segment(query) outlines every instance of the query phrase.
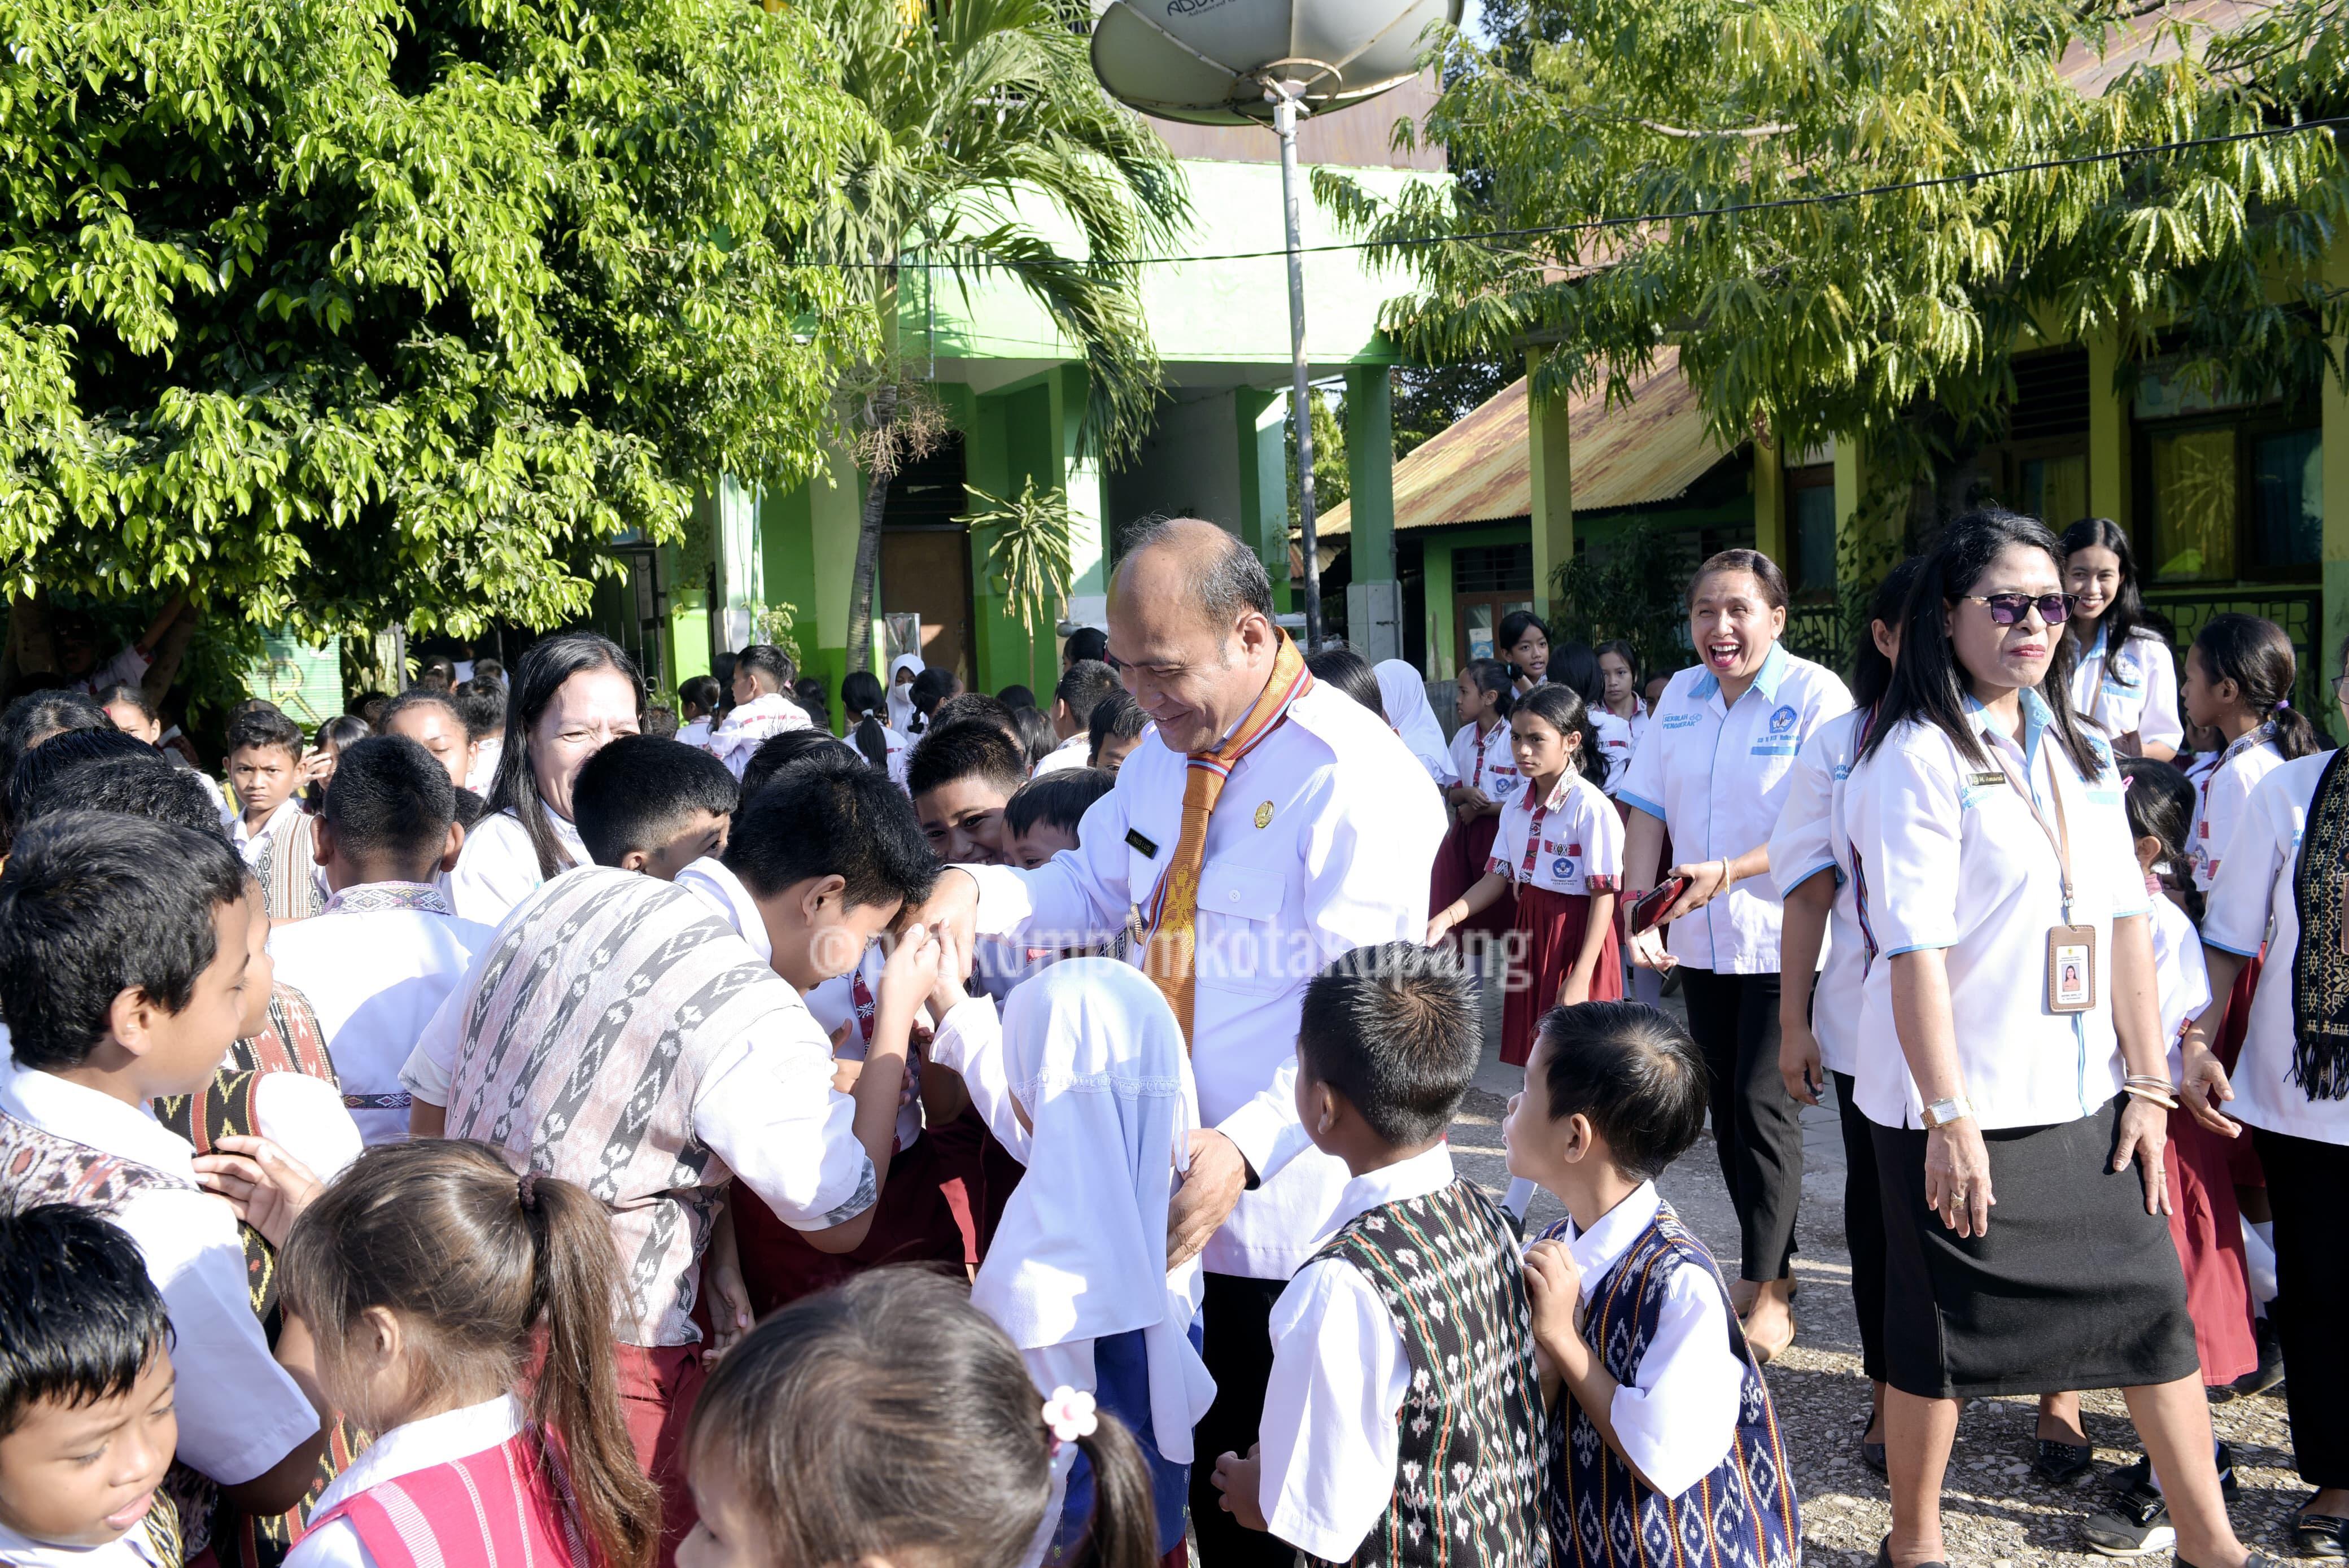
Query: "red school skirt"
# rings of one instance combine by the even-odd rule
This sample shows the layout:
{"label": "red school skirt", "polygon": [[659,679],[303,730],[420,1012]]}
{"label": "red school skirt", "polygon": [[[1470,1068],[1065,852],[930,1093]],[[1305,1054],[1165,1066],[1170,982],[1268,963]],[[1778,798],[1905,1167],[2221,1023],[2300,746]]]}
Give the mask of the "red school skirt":
{"label": "red school skirt", "polygon": [[[1497,815],[1475,817],[1464,828],[1454,819],[1436,854],[1432,870],[1430,915],[1444,909],[1466,893],[1487,872],[1499,819]],[[1491,906],[1453,928],[1457,934],[1475,932],[1495,936],[1511,930],[1516,905],[1510,891],[1506,890]]]}
{"label": "red school skirt", "polygon": [[703,1346],[697,1344],[653,1347],[619,1344],[615,1347],[622,1415],[638,1461],[660,1492],[663,1523],[654,1568],[675,1568],[676,1550],[698,1522],[698,1511],[686,1474],[686,1435],[706,1377]]}
{"label": "red school skirt", "polygon": [[781,1221],[739,1181],[733,1186],[731,1199],[741,1268],[754,1317],[762,1318],[781,1306],[839,1284],[858,1274],[890,1264],[939,1264],[960,1268],[976,1240],[966,1235],[967,1216],[958,1215],[948,1196],[946,1151],[931,1130],[893,1159],[871,1228],[859,1246],[843,1254],[816,1250],[800,1233]]}
{"label": "red school skirt", "polygon": [[[1520,1067],[1528,1060],[1541,1018],[1556,1003],[1560,987],[1582,949],[1592,903],[1589,895],[1554,892],[1530,884],[1517,884],[1514,932],[1518,934],[1505,990],[1501,1062]],[[1623,969],[1618,935],[1611,920],[1590,976],[1589,1000],[1615,1000],[1623,996]]]}
{"label": "red school skirt", "polygon": [[2230,1158],[2234,1148],[2250,1138],[2228,1140],[2205,1129],[2182,1109],[2168,1113],[2164,1170],[2170,1208],[2168,1223],[2181,1263],[2205,1386],[2226,1386],[2258,1365],[2247,1262]]}
{"label": "red school skirt", "polygon": [[[2225,1026],[2212,1049],[2230,1076],[2235,1070],[2246,1037],[2248,1020],[2263,966],[2264,946],[2260,954],[2246,960],[2230,993],[2229,1008]],[[2245,1136],[2222,1144],[2233,1184],[2240,1187],[2264,1188],[2267,1182],[2251,1138]],[[2290,984],[2289,975],[2282,983]]]}

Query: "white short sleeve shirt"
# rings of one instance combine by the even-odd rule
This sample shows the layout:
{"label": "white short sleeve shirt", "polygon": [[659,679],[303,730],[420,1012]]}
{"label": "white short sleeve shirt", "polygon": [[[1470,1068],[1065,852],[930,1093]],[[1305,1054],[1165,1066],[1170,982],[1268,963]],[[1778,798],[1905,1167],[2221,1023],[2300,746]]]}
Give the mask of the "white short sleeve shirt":
{"label": "white short sleeve shirt", "polygon": [[[501,924],[508,913],[546,881],[528,834],[510,810],[484,817],[466,837],[456,869],[450,876],[450,894],[458,917],[493,926]],[[574,867],[593,862],[573,822],[546,809],[546,820]]]}
{"label": "white short sleeve shirt", "polygon": [[1858,924],[1857,890],[1852,875],[1846,799],[1850,773],[1870,715],[1855,709],[1823,723],[1805,743],[1789,775],[1785,803],[1770,841],[1771,875],[1782,897],[1816,874],[1830,874],[1836,888],[1812,1005],[1812,1027],[1825,1068],[1848,1076],[1857,1072],[1857,1029],[1867,955]]}
{"label": "white short sleeve shirt", "polygon": [[2138,627],[2117,654],[2108,654],[2106,626],[2100,624],[2093,645],[2083,653],[2073,672],[2070,686],[2075,710],[2089,717],[2111,738],[2136,732],[2141,743],[2178,748],[2185,739],[2180,716],[2177,667],[2168,645],[2152,631]]}
{"label": "white short sleeve shirt", "polygon": [[[1718,678],[1700,666],[1673,675],[1636,749],[1617,799],[1665,822],[1679,862],[1737,857],[1769,841],[1785,800],[1789,776],[1805,740],[1820,724],[1851,709],[1851,698],[1841,680],[1823,667],[1774,645],[1752,684],[1733,706],[1725,706]],[[1778,970],[1782,903],[1773,882],[1758,878],[1744,882],[1668,928],[1668,948],[1682,964],[1726,974],[1769,974]]]}
{"label": "white short sleeve shirt", "polygon": [[1532,789],[1520,789],[1500,813],[1487,870],[1491,872],[1556,893],[1580,895],[1615,892],[1620,885],[1624,837],[1623,821],[1604,792],[1578,771],[1569,769],[1543,799],[1536,801]]}
{"label": "white short sleeve shirt", "polygon": [[1460,785],[1480,789],[1492,800],[1505,804],[1524,782],[1515,764],[1510,725],[1503,719],[1480,735],[1474,723],[1463,725],[1455,733],[1450,745],[1450,757]]}
{"label": "white short sleeve shirt", "polygon": [[2224,1108],[2236,1120],[2271,1132],[2337,1145],[2349,1145],[2349,1100],[2313,1100],[2291,1078],[2296,1034],[2292,973],[2301,937],[2295,885],[2306,815],[2332,752],[2286,761],[2268,773],[2245,806],[2208,898],[2201,936],[2207,945],[2247,957],[2267,949],[2261,983],[2253,993],[2242,1050],[2230,1078],[2236,1098]]}
{"label": "white short sleeve shirt", "polygon": [[1592,707],[1589,713],[1599,738],[1601,754],[1606,757],[1609,765],[1602,789],[1610,797],[1619,793],[1639,740],[1646,727],[1648,716],[1644,704],[1635,702],[1634,712],[1627,719],[1601,707]]}
{"label": "white short sleeve shirt", "polygon": [[2003,753],[2053,826],[2058,792],[2069,834],[2075,894],[2070,922],[2095,929],[2095,1004],[2085,1013],[2056,1015],[2046,1008],[2047,932],[2065,920],[2057,852],[1993,754],[1970,760],[1938,727],[1904,721],[1852,773],[1847,804],[1860,925],[1869,954],[1860,1019],[1857,1106],[1884,1127],[1920,1127],[1921,1101],[1898,1044],[1891,998],[1891,957],[1929,948],[1944,950],[1963,1089],[1984,1130],[2051,1125],[2088,1116],[2119,1091],[2124,1074],[2110,1005],[2112,922],[2147,914],[2150,907],[2124,811],[2121,779],[2102,741],[2090,740],[2106,763],[2100,778],[2083,779],[2053,736],[2051,711],[2034,692],[2023,693],[2024,743],[2002,734],[1970,704],[1984,748]]}
{"label": "white short sleeve shirt", "polygon": [[2264,725],[2228,746],[2197,784],[2197,802],[2188,848],[2196,887],[2207,894],[2216,881],[2220,866],[2245,806],[2258,783],[2286,762],[2274,742],[2272,728]]}
{"label": "white short sleeve shirt", "polygon": [[2168,1054],[2168,1069],[2173,1082],[2182,1080],[2180,1037],[2187,1023],[2202,1013],[2211,999],[2200,937],[2189,915],[2168,894],[2156,892],[2149,895],[2150,928],[2157,975],[2158,1013]]}

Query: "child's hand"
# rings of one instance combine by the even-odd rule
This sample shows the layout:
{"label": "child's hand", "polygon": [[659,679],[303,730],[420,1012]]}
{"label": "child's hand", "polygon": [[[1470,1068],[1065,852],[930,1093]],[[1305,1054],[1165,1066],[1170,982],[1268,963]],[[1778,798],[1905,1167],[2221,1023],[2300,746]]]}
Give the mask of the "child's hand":
{"label": "child's hand", "polygon": [[216,1153],[196,1157],[191,1163],[201,1187],[225,1199],[241,1221],[251,1225],[274,1246],[283,1247],[295,1220],[323,1187],[314,1173],[269,1140],[250,1136],[223,1136],[215,1141]]}
{"label": "child's hand", "polygon": [[936,928],[938,952],[936,979],[926,999],[934,1025],[941,1027],[947,1016],[956,1006],[968,998],[962,977],[967,970],[968,963],[951,929],[942,924]]}
{"label": "child's hand", "polygon": [[730,1197],[714,1225],[705,1259],[705,1276],[709,1291],[709,1305],[712,1332],[709,1357],[714,1359],[731,1348],[755,1325],[747,1287],[741,1269]]}
{"label": "child's hand", "polygon": [[1578,1352],[1588,1353],[1580,1336],[1582,1281],[1568,1246],[1556,1240],[1544,1240],[1534,1244],[1525,1255],[1523,1266],[1537,1346],[1554,1368],[1566,1375],[1581,1358]]}
{"label": "child's hand", "polygon": [[1816,1107],[1823,1080],[1822,1056],[1813,1030],[1807,1025],[1790,1020],[1783,1022],[1778,1064],[1783,1082],[1790,1097],[1803,1104]]}
{"label": "child's hand", "polygon": [[1426,945],[1433,946],[1441,941],[1448,932],[1459,923],[1454,913],[1455,905],[1446,907],[1429,921],[1424,939]]}
{"label": "child's hand", "polygon": [[1556,1004],[1562,1006],[1578,1006],[1589,1000],[1590,976],[1570,969],[1562,976]]}
{"label": "child's hand", "polygon": [[2242,1125],[2227,1117],[2218,1107],[2233,1099],[2235,1094],[2225,1068],[2198,1033],[2189,1035],[2184,1043],[2183,1068],[2176,1097],[2198,1123],[2220,1136],[2234,1140],[2240,1134]]}
{"label": "child's hand", "polygon": [[1268,1529],[1262,1511],[1259,1493],[1261,1470],[1260,1444],[1252,1445],[1245,1460],[1231,1452],[1223,1453],[1216,1460],[1211,1481],[1221,1495],[1221,1507],[1245,1528],[1261,1532]]}
{"label": "child's hand", "polygon": [[942,948],[934,927],[918,923],[902,930],[885,966],[878,999],[880,1008],[908,1021],[924,998],[930,994],[936,983]]}

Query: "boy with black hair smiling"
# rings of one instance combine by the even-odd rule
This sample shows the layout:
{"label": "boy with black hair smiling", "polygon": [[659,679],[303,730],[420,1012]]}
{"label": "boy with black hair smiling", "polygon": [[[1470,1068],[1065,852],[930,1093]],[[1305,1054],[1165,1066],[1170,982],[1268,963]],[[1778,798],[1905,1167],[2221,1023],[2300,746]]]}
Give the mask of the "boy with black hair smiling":
{"label": "boy with black hair smiling", "polygon": [[495,934],[491,925],[458,918],[437,877],[455,865],[465,835],[456,822],[456,791],[441,761],[415,740],[388,734],[363,738],[345,748],[314,831],[315,851],[331,892],[320,917],[274,931],[269,946],[280,980],[308,997],[340,1081],[345,1105],[368,1145],[406,1139],[411,1098],[399,1081],[400,1071],[424,1028]]}
{"label": "boy with black hair smiling", "polygon": [[729,767],[708,753],[665,738],[643,735],[616,738],[583,766],[573,789],[573,820],[594,861],[670,881],[696,860],[722,853],[741,787]]}
{"label": "boy with black hair smiling", "polygon": [[1230,1513],[1318,1560],[1391,1562],[1433,1532],[1459,1562],[1504,1568],[1546,1563],[1537,1462],[1543,1423],[1515,1229],[1505,1213],[1454,1169],[1444,1136],[1480,1060],[1480,1029],[1474,982],[1450,955],[1410,942],[1358,948],[1327,965],[1306,986],[1298,1040],[1294,1091],[1304,1128],[1317,1148],[1345,1161],[1351,1174],[1317,1254],[1294,1276],[1270,1314],[1273,1357],[1257,1448],[1247,1458],[1221,1455],[1214,1477]]}
{"label": "boy with black hair smiling", "polygon": [[1149,726],[1148,717],[1135,699],[1122,688],[1097,700],[1089,717],[1088,765],[1115,776],[1125,758],[1137,747]]}
{"label": "boy with black hair smiling", "polygon": [[1003,810],[1003,826],[1008,862],[1030,870],[1049,861],[1056,852],[1079,847],[1079,828],[1088,809],[1114,787],[1114,778],[1103,770],[1080,766],[1039,773],[1014,793]]}
{"label": "boy with black hair smiling", "polygon": [[0,1072],[0,1207],[15,1211],[56,1202],[111,1208],[110,1219],[133,1241],[171,1315],[181,1352],[178,1457],[244,1511],[264,1517],[293,1508],[312,1482],[323,1441],[319,1412],[272,1356],[248,1293],[245,1255],[233,1213],[204,1190],[215,1161],[199,1162],[191,1146],[157,1122],[150,1102],[203,1090],[247,1020],[253,909],[245,867],[222,838],[131,817],[67,811],[36,822],[18,839],[0,881],[0,1000],[13,1062]]}
{"label": "boy with black hair smiling", "polygon": [[1713,1258],[1657,1194],[1654,1180],[1695,1141],[1705,1123],[1708,1073],[1688,1034],[1660,1011],[1632,1001],[1603,1001],[1552,1009],[1545,1017],[1503,1130],[1511,1174],[1536,1181],[1561,1200],[1568,1215],[1526,1250],[1525,1277],[1546,1388],[1564,1384],[1549,1426],[1544,1462],[1552,1560],[1637,1568],[1648,1558],[1639,1542],[1667,1539],[1686,1559],[1795,1559],[1801,1539],[1797,1504],[1766,1385],[1744,1341]]}
{"label": "boy with black hair smiling", "polygon": [[50,1203],[13,1214],[0,1208],[0,1560],[19,1568],[180,1568],[183,1544],[175,1509],[160,1490],[178,1443],[168,1315],[135,1244],[94,1211]]}
{"label": "boy with black hair smiling", "polygon": [[1029,781],[1023,751],[995,724],[978,719],[936,723],[916,746],[907,766],[907,789],[922,830],[940,861],[952,864],[1002,864],[1008,860],[1003,819],[1008,801]]}

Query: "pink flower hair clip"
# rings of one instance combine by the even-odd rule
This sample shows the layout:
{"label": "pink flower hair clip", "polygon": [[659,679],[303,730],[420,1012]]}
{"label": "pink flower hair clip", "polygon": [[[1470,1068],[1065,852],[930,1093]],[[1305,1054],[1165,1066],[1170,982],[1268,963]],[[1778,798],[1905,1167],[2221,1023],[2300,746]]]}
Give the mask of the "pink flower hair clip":
{"label": "pink flower hair clip", "polygon": [[1063,1385],[1056,1387],[1041,1408],[1041,1419],[1052,1435],[1055,1454],[1065,1444],[1078,1441],[1095,1433],[1100,1428],[1093,1394]]}

